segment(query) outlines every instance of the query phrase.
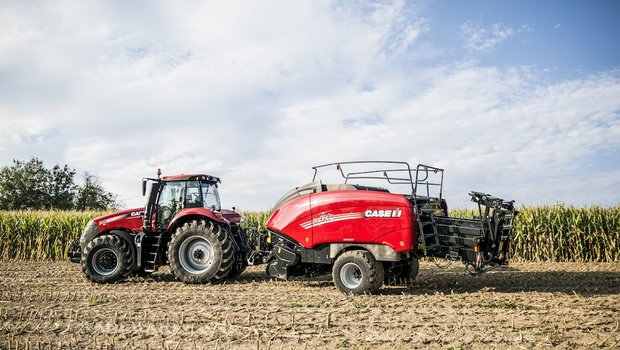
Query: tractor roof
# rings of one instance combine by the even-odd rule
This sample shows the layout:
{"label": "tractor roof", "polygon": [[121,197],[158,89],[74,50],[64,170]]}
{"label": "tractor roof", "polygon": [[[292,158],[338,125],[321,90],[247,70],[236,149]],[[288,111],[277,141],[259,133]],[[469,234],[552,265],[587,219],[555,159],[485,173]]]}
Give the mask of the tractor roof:
{"label": "tractor roof", "polygon": [[221,182],[221,180],[217,177],[209,175],[203,174],[179,174],[181,175],[177,175],[163,176],[162,179],[164,181],[198,181],[217,182]]}

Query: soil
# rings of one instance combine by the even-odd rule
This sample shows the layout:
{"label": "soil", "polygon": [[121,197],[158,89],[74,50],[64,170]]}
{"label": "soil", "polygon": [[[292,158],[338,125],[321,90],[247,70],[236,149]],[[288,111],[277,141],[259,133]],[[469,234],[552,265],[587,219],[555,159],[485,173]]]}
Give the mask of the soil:
{"label": "soil", "polygon": [[281,281],[266,277],[261,266],[250,268],[236,279],[218,285],[186,285],[174,279],[166,267],[147,278],[133,277],[114,285],[96,285],[85,280],[78,264],[54,262],[0,262],[0,349],[293,349],[405,349],[420,348],[445,349],[620,348],[620,263],[513,263],[510,267],[474,277],[465,274],[462,267],[455,264],[448,268],[441,268],[429,262],[422,262],[420,274],[413,288],[385,286],[375,295],[352,296],[337,292],[329,276]]}

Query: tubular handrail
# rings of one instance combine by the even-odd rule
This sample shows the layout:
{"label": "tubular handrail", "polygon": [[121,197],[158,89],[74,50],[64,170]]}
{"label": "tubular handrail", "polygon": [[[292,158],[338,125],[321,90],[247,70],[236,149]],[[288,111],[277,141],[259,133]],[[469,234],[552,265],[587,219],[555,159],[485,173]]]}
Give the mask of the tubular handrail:
{"label": "tubular handrail", "polygon": [[[346,183],[350,180],[354,179],[379,180],[384,180],[391,184],[411,185],[412,196],[417,197],[418,189],[418,185],[426,189],[426,196],[430,198],[431,187],[435,186],[439,187],[439,198],[442,199],[443,181],[443,169],[422,164],[418,164],[414,171],[408,163],[400,161],[346,161],[313,166],[314,173],[312,181],[315,181],[319,170],[326,167],[335,166]],[[376,169],[346,172],[343,166],[347,165],[365,165],[369,166],[376,165]],[[440,173],[439,182],[433,179],[429,179],[432,173],[436,174]]]}

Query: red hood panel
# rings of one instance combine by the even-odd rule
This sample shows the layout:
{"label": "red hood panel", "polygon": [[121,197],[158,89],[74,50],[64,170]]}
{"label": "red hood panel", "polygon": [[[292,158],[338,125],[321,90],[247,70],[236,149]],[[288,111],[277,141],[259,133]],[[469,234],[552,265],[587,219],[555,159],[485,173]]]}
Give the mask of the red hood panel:
{"label": "red hood panel", "polygon": [[113,213],[93,219],[99,228],[100,232],[107,231],[114,229],[128,229],[140,233],[143,222],[143,214],[144,208],[134,208]]}

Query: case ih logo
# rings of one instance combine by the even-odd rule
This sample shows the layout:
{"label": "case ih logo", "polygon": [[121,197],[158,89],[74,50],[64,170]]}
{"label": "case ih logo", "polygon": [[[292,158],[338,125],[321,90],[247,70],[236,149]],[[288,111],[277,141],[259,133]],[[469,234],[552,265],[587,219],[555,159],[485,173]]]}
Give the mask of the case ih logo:
{"label": "case ih logo", "polygon": [[375,218],[392,218],[401,217],[402,213],[401,209],[387,210],[371,210],[369,209],[364,212],[364,216],[366,217]]}
{"label": "case ih logo", "polygon": [[347,220],[362,218],[364,217],[363,213],[360,212],[356,213],[331,214],[322,214],[321,216],[310,221],[307,221],[299,225],[305,229],[308,229],[313,227],[322,225],[328,223]]}

